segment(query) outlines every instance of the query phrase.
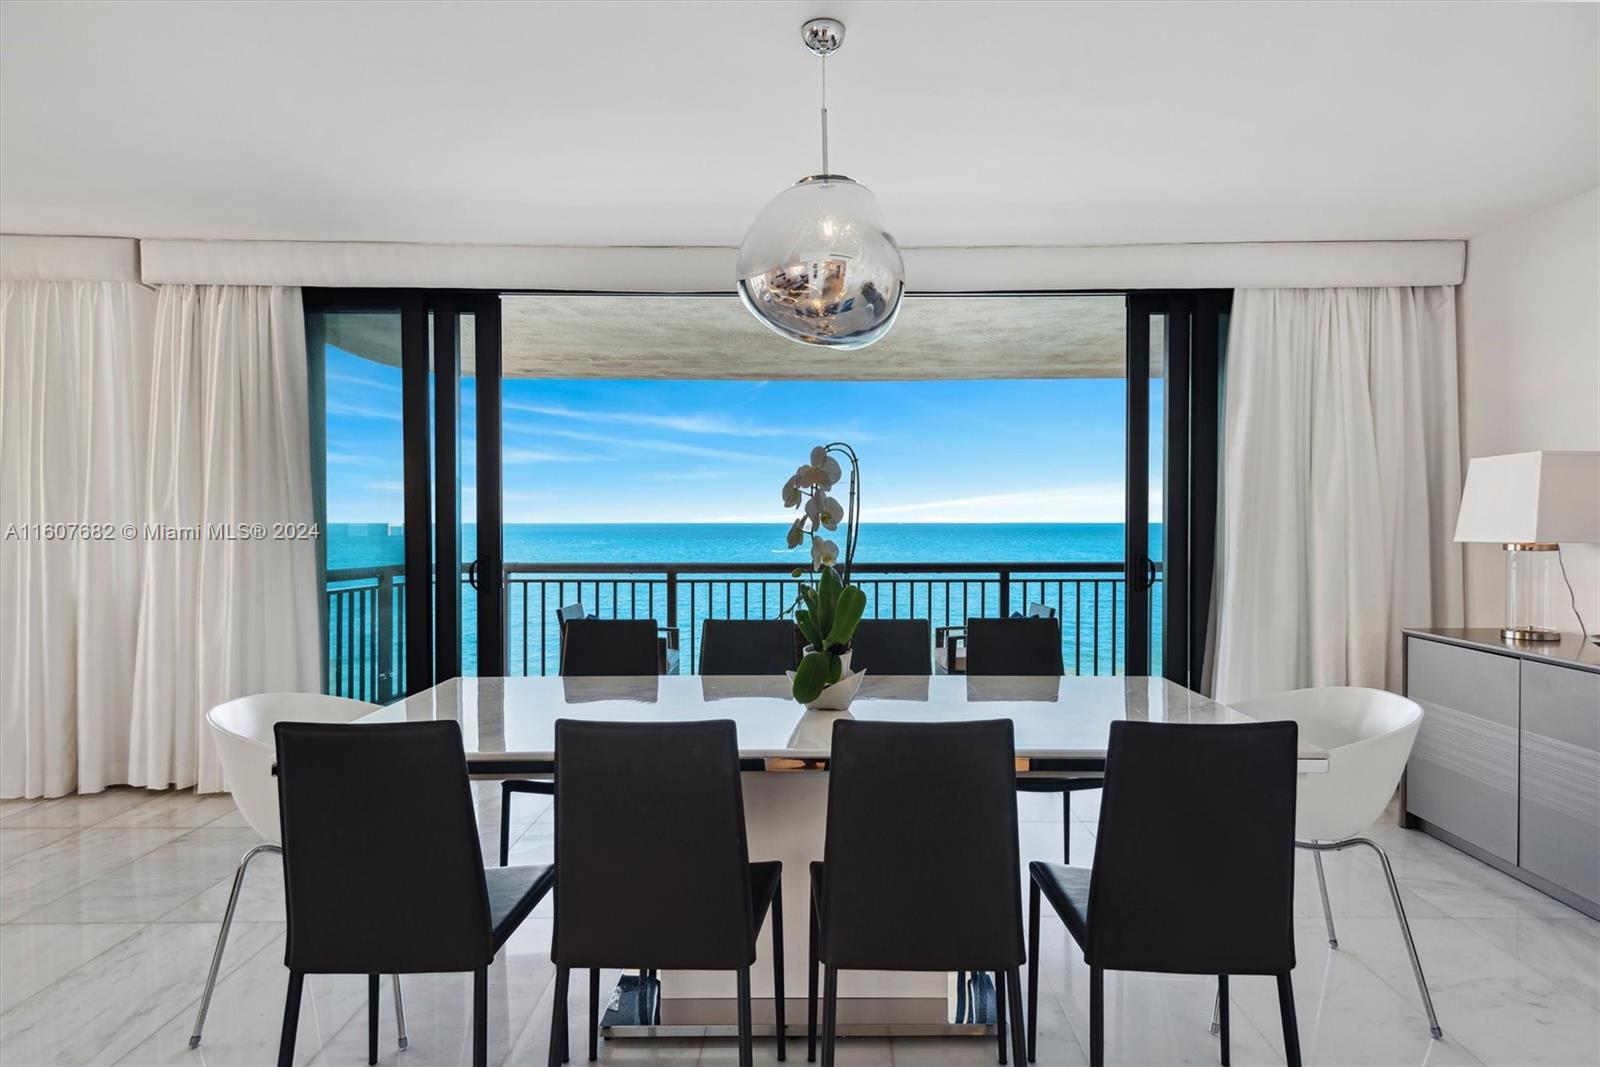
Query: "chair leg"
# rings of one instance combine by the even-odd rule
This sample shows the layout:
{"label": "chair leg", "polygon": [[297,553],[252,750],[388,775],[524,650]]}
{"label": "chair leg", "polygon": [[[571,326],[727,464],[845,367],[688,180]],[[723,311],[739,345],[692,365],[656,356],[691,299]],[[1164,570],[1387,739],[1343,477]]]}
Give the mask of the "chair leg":
{"label": "chair leg", "polygon": [[588,1057],[591,1062],[598,1059],[598,1050],[600,983],[600,968],[591,968],[589,979],[589,1016],[588,1039]]}
{"label": "chair leg", "polygon": [[834,1067],[837,1020],[837,996],[838,972],[836,968],[830,966],[825,969],[824,978],[824,1018],[822,1042],[822,1067]]}
{"label": "chair leg", "polygon": [[1009,971],[1008,990],[1012,1020],[1012,1051],[1018,1067],[1024,1063],[1028,1054],[1024,1034],[1025,1029],[1020,968],[1013,968]]}
{"label": "chair leg", "polygon": [[1400,892],[1387,854],[1377,843],[1365,838],[1356,838],[1339,844],[1363,844],[1374,850],[1378,856],[1390,891],[1396,914],[1428,1020],[1431,1035],[1435,1038],[1442,1038],[1442,1030],[1438,1022],[1429,990],[1423,972],[1403,905]]}
{"label": "chair leg", "polygon": [[964,1024],[970,1022],[968,1007],[968,972],[964,971],[957,972],[956,991],[955,1020],[958,1024]]}
{"label": "chair leg", "polygon": [[1063,802],[1062,806],[1063,822],[1063,864],[1070,864],[1070,850],[1071,820],[1070,803],[1071,793],[1064,790],[1062,794]]}
{"label": "chair leg", "polygon": [[368,974],[368,1061],[369,1067],[377,1063],[378,1030],[379,978],[378,974]]}
{"label": "chair leg", "polygon": [[393,985],[393,996],[396,1018],[398,1049],[405,1050],[408,1046],[408,1035],[406,1026],[400,976],[396,974],[391,976]]}
{"label": "chair leg", "polygon": [[1325,917],[1328,937],[1328,943],[1330,947],[1337,948],[1338,944],[1325,877],[1321,850],[1312,849],[1322,905]]}
{"label": "chair leg", "polygon": [[570,967],[558,966],[553,993],[553,999],[548,1067],[558,1067],[566,1059],[567,1004]]}
{"label": "chair leg", "polygon": [[473,1067],[487,1067],[488,1019],[488,970],[486,966],[477,969],[474,973],[473,1027]]}
{"label": "chair leg", "polygon": [[1230,1049],[1228,987],[1228,975],[1219,975],[1216,1006],[1214,1010],[1217,1020],[1218,1030],[1220,1037],[1220,1062],[1223,1067],[1230,1067]]}
{"label": "chair leg", "polygon": [[279,1067],[292,1067],[304,979],[303,972],[290,971],[281,1033],[278,1060]]}
{"label": "chair leg", "polygon": [[1285,1049],[1287,1067],[1301,1067],[1302,1061],[1290,973],[1284,973],[1277,976],[1277,986]]}
{"label": "chair leg", "polygon": [[281,847],[271,844],[263,844],[250,849],[242,858],[238,866],[201,999],[193,1031],[189,1040],[189,1048],[196,1048],[200,1044],[203,1027],[220,970],[220,966],[246,872],[252,859],[261,852],[281,852]]}
{"label": "chair leg", "polygon": [[807,1007],[807,1062],[815,1062],[817,1049],[817,1033],[819,946],[820,930],[814,897],[809,904],[809,945]]}
{"label": "chair leg", "polygon": [[1007,1009],[1006,972],[997,970],[994,974],[996,1032],[998,1043],[998,1063],[1004,1066],[1007,1062]]}
{"label": "chair leg", "polygon": [[739,1067],[753,1067],[752,1001],[750,974],[749,966],[739,968],[737,974],[738,1004],[738,1053]]}
{"label": "chair leg", "polygon": [[508,862],[510,842],[510,823],[512,792],[506,787],[507,783],[503,781],[499,833],[499,866],[508,866]]}
{"label": "chair leg", "polygon": [[1029,971],[1026,1046],[1027,1062],[1035,1062],[1037,1057],[1037,1028],[1039,981],[1040,909],[1041,903],[1039,885],[1030,878],[1028,962]]}
{"label": "chair leg", "polygon": [[1214,1037],[1220,1033],[1220,1020],[1221,998],[1220,993],[1214,998],[1213,1013],[1209,1029],[1209,1031]]}
{"label": "chair leg", "polygon": [[1104,1049],[1104,972],[1102,968],[1090,966],[1090,1046],[1089,1051],[1091,1067],[1104,1067],[1105,1058]]}
{"label": "chair leg", "polygon": [[786,996],[784,984],[784,953],[782,899],[781,880],[773,897],[770,918],[773,958],[774,1010],[776,1038],[776,1059],[781,1062],[786,1061]]}

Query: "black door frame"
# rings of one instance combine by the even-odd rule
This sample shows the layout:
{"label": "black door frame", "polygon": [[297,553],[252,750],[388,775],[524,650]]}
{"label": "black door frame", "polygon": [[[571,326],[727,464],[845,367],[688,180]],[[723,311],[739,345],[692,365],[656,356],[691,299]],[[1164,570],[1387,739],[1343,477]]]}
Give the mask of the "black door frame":
{"label": "black door frame", "polygon": [[1159,571],[1149,553],[1149,451],[1150,317],[1164,316],[1163,401],[1162,559],[1159,570],[1163,590],[1162,637],[1162,676],[1201,692],[1215,558],[1222,375],[1226,320],[1231,308],[1232,290],[1131,291],[1127,296],[1128,389],[1127,396],[1127,513],[1125,519],[1125,554],[1127,602],[1125,663],[1128,674],[1150,673],[1150,593]]}
{"label": "black door frame", "polygon": [[[460,314],[473,314],[476,404],[476,559],[466,573],[477,599],[478,673],[490,676],[505,674],[502,501],[500,293],[486,290],[304,288],[301,295],[306,313],[336,311],[396,312],[400,315],[406,595],[405,624],[406,693],[416,693],[461,673],[460,492],[458,443],[459,436]],[[448,560],[454,581],[435,581],[434,560]],[[411,595],[418,590],[432,590],[432,595]],[[430,338],[432,360],[430,397]]]}

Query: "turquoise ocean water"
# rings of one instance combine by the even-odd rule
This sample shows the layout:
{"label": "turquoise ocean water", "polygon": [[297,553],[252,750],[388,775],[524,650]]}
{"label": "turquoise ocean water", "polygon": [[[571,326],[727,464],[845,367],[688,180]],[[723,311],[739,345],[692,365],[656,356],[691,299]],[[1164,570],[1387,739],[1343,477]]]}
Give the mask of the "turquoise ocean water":
{"label": "turquoise ocean water", "polygon": [[[1121,561],[1124,551],[1123,524],[962,524],[872,523],[863,526],[856,558],[858,564],[950,562],[1052,564],[1052,568],[1012,580],[1011,607],[1019,611],[1027,601],[1049,603],[1062,620],[1067,670],[1105,674],[1120,671],[1126,609],[1124,589],[1117,576],[1074,574],[1073,563]],[[785,549],[783,524],[508,524],[504,530],[504,557],[508,564],[639,563],[805,563],[806,551]],[[506,639],[511,673],[555,673],[555,608],[579,601],[596,614],[666,619],[665,586],[660,574],[634,576],[513,573],[507,588],[508,616]],[[991,574],[884,577],[862,573],[862,581],[879,581],[869,602],[869,615],[930,618],[938,626],[976,614],[998,614],[998,580]],[[700,622],[707,617],[775,617],[792,591],[779,574],[767,579],[696,577],[693,589],[680,582],[677,610],[681,643],[692,665]],[[330,607],[330,670],[341,682],[333,688],[363,695],[359,677],[374,672],[377,612],[347,601]],[[344,524],[327,528],[327,567],[332,571],[402,564],[405,544],[399,529],[380,524]],[[469,589],[463,599],[463,661],[469,674],[476,665],[476,603]],[[476,555],[476,527],[466,523],[461,538],[463,561]],[[1161,527],[1151,525],[1152,555],[1160,559]],[[370,579],[329,585],[334,589],[371,586]],[[1160,584],[1154,591],[1153,618],[1159,619]]]}

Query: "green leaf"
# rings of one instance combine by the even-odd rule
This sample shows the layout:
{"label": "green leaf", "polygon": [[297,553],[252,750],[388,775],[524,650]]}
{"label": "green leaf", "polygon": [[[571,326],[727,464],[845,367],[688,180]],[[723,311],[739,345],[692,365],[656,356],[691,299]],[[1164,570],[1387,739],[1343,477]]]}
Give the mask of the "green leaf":
{"label": "green leaf", "polygon": [[829,661],[828,680],[828,684],[831,685],[839,681],[842,675],[843,662],[841,656],[828,652],[827,657]]}
{"label": "green leaf", "polygon": [[836,604],[841,585],[838,573],[831,567],[822,567],[819,575],[816,600],[812,606],[819,630],[825,635],[832,630]]}
{"label": "green leaf", "polygon": [[858,586],[845,586],[841,590],[836,601],[834,615],[827,639],[827,646],[831,647],[849,644],[865,610],[866,604],[866,595]]}
{"label": "green leaf", "polygon": [[795,613],[795,621],[809,645],[813,648],[819,650],[823,648],[823,636],[816,624],[811,612],[805,608],[800,608]]}
{"label": "green leaf", "polygon": [[821,652],[810,652],[803,657],[793,676],[792,691],[795,700],[803,704],[808,704],[817,699],[829,683],[830,659],[837,661],[837,657],[833,657]]}

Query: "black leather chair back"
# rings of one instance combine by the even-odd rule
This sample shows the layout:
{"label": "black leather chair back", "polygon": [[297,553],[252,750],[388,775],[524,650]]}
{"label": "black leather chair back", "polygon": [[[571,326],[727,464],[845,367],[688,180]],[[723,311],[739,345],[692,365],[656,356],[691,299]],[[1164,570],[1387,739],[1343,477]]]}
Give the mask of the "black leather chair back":
{"label": "black leather chair back", "polygon": [[1061,676],[1063,672],[1062,640],[1059,622],[1055,619],[1034,617],[990,618],[975,617],[968,620],[966,642],[966,672],[971,675]]}
{"label": "black leather chair back", "polygon": [[791,620],[726,620],[706,619],[702,630],[699,672],[703,675],[781,675],[797,666],[797,628]]}
{"label": "black leather chair back", "polygon": [[735,724],[729,720],[677,723],[610,723],[558,720],[555,725],[555,801],[557,881],[552,959],[558,966],[697,969],[736,969],[754,962],[755,948],[747,848]]}
{"label": "black leather chair back", "polygon": [[661,654],[656,623],[648,619],[609,619],[579,618],[562,624],[560,674],[564,676],[633,676],[660,674]]}
{"label": "black leather chair back", "polygon": [[952,723],[899,723],[841,720],[833,726],[824,862],[822,963],[845,969],[942,971],[1013,968],[1024,962],[1012,723],[1009,719]]}
{"label": "black leather chair back", "polygon": [[489,909],[478,832],[459,726],[453,721],[364,725],[279,722],[275,727],[287,917],[286,967],[295,972],[388,974],[465,971],[486,966],[493,958]]}
{"label": "black leather chair back", "polygon": [[931,630],[929,619],[862,619],[852,641],[853,652],[851,666],[854,671],[867,670],[876,675],[932,675]]}
{"label": "black leather chair back", "polygon": [[1297,728],[1293,722],[1228,725],[1190,725],[1120,721],[1112,723],[1091,881],[1085,960],[1106,969],[1199,974],[1285,974],[1294,968],[1293,895]]}

